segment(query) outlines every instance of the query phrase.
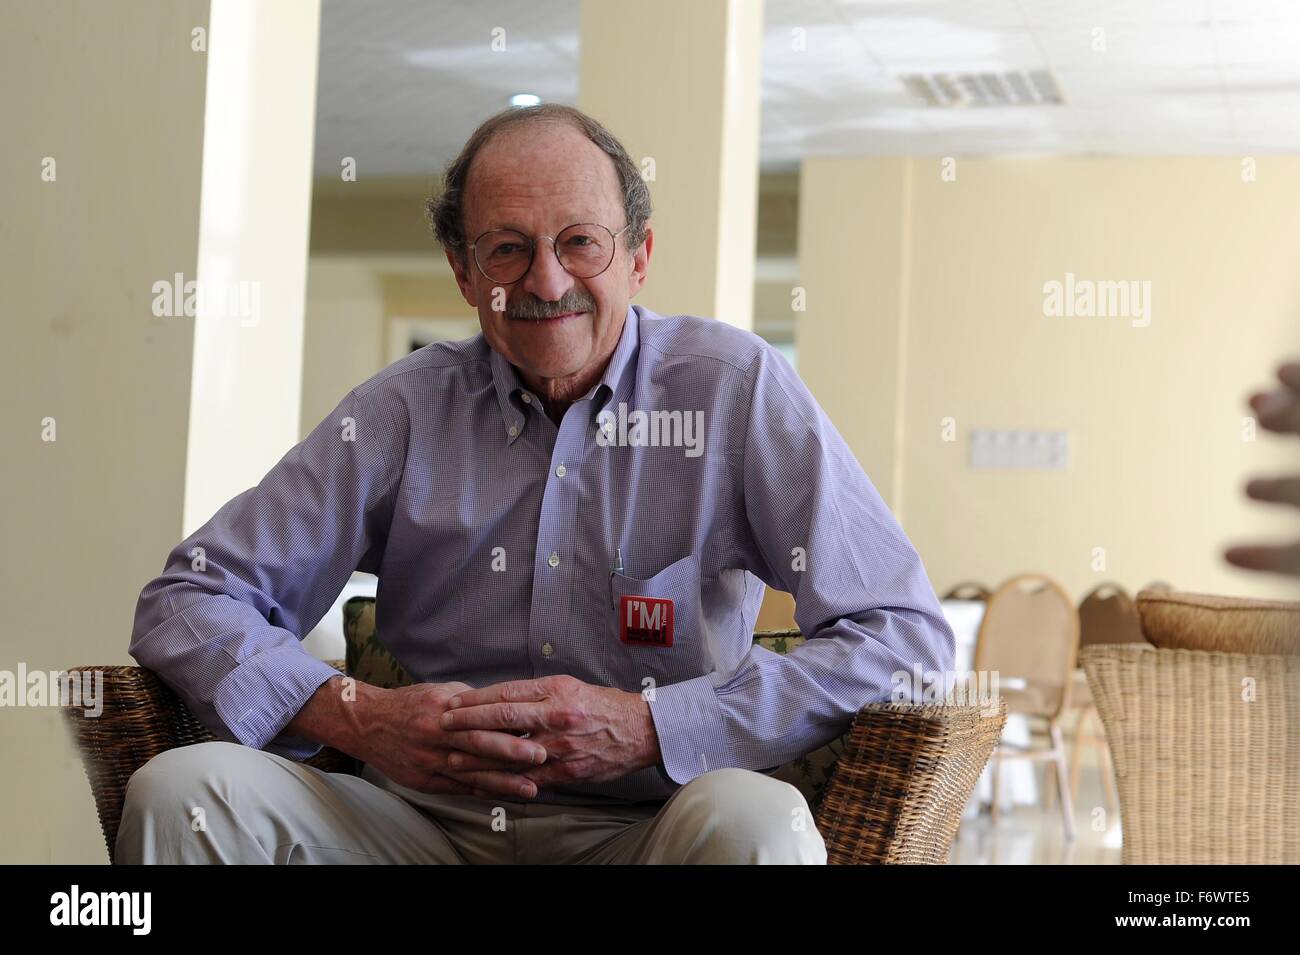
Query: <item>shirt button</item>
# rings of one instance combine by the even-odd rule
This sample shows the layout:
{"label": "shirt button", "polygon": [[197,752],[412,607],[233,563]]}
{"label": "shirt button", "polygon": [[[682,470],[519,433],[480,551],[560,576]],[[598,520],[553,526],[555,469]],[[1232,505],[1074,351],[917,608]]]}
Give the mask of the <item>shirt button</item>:
{"label": "shirt button", "polygon": [[508,429],[508,435],[513,438],[518,435],[519,429],[517,425],[511,424]]}
{"label": "shirt button", "polygon": [[567,470],[564,464],[560,464],[556,469],[555,473],[557,477],[563,477],[567,474]]}
{"label": "shirt button", "polygon": [[521,400],[526,404],[531,404],[532,399],[530,395],[526,393],[522,393]]}
{"label": "shirt button", "polygon": [[560,558],[557,552],[552,552],[548,559],[549,566],[553,568],[558,566],[560,562]]}
{"label": "shirt button", "polygon": [[549,657],[554,653],[554,649],[551,643],[547,642],[542,645],[541,650],[543,656]]}

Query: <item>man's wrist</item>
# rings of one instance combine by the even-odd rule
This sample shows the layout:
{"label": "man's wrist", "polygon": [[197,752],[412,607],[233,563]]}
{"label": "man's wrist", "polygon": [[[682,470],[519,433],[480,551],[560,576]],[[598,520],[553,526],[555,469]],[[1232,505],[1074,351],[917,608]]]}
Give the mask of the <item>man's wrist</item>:
{"label": "man's wrist", "polygon": [[661,750],[655,725],[649,704],[641,693],[634,693],[633,705],[639,725],[641,764],[638,768],[653,767],[663,768]]}
{"label": "man's wrist", "polygon": [[361,759],[367,737],[365,719],[375,695],[387,691],[339,674],[322,683],[285,728],[285,733],[320,743]]}

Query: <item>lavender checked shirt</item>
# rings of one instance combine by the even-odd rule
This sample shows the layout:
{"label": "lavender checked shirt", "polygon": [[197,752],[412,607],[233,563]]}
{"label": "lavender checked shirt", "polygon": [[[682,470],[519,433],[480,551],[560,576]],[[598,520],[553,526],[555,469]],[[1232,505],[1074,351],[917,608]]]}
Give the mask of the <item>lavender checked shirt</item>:
{"label": "lavender checked shirt", "polygon": [[[300,641],[330,608],[355,569],[379,575],[376,612],[378,637],[416,680],[474,685],[559,674],[648,696],[663,762],[608,783],[540,787],[538,802],[593,804],[663,800],[695,776],[724,766],[769,771],[843,734],[861,705],[889,698],[898,671],[952,669],[954,639],[917,553],[841,437],[787,361],[759,337],[717,321],[630,306],[622,335],[601,382],[569,408],[557,428],[506,360],[478,337],[423,347],[359,385],[254,487],[235,497],[171,552],[163,573],[143,587],[129,652],[176,690],[217,737],[298,759],[316,753],[320,745],[282,732],[315,689],[338,671],[305,651]],[[805,644],[784,656],[751,644],[765,582],[794,594]],[[619,599],[629,595],[673,601],[673,646],[631,645],[620,640]]]}

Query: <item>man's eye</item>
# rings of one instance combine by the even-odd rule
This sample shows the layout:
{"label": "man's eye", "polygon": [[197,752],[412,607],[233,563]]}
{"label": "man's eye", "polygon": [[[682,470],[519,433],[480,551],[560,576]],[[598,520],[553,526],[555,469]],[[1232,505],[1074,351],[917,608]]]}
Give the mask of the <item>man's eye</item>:
{"label": "man's eye", "polygon": [[593,243],[593,237],[586,235],[571,236],[566,242],[567,245],[578,247],[585,247]]}
{"label": "man's eye", "polygon": [[512,255],[520,251],[522,247],[516,244],[507,243],[498,246],[492,251],[493,256]]}

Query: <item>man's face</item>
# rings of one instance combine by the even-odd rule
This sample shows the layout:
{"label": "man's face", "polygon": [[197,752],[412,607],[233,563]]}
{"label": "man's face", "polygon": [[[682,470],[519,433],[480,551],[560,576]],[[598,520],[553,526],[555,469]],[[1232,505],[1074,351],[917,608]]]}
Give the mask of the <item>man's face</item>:
{"label": "man's face", "polygon": [[463,214],[467,239],[470,243],[489,230],[512,229],[538,241],[531,266],[523,278],[507,286],[494,283],[477,268],[471,249],[464,264],[450,251],[448,257],[467,302],[478,310],[482,329],[490,346],[532,379],[568,379],[603,368],[621,335],[628,304],[643,283],[651,242],[650,236],[638,250],[628,250],[625,231],[616,239],[614,260],[602,274],[586,279],[573,276],[560,265],[549,240],[574,223],[596,223],[617,234],[626,224],[618,179],[611,159],[578,130],[564,124],[534,123],[496,135],[476,156],[467,179]]}

